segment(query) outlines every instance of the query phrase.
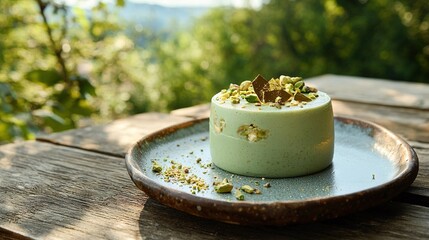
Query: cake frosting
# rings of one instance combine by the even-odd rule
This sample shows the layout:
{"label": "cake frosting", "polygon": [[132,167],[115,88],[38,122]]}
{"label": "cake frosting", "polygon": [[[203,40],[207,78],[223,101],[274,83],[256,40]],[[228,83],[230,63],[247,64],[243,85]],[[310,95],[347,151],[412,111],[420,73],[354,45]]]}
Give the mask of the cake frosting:
{"label": "cake frosting", "polygon": [[239,85],[232,84],[228,90],[224,90],[212,97],[211,104],[210,127],[210,146],[212,161],[215,165],[227,171],[237,174],[258,177],[292,177],[306,175],[320,171],[331,165],[334,148],[334,127],[332,107],[330,97],[325,93],[309,87],[299,78],[282,77],[268,81],[259,76],[253,82],[245,81]]}

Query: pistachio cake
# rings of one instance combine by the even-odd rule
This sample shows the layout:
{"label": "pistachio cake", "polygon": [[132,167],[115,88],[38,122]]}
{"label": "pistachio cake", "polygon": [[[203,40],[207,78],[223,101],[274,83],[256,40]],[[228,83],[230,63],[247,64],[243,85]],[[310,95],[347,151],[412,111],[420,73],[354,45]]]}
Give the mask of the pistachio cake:
{"label": "pistachio cake", "polygon": [[268,81],[259,75],[252,81],[244,81],[240,84],[230,84],[229,88],[225,89],[213,96],[211,103],[210,128],[210,146],[212,161],[218,167],[230,172],[237,174],[258,177],[290,177],[306,175],[320,171],[329,166],[332,162],[334,147],[334,126],[331,99],[327,94],[309,86],[299,77],[279,76]]}

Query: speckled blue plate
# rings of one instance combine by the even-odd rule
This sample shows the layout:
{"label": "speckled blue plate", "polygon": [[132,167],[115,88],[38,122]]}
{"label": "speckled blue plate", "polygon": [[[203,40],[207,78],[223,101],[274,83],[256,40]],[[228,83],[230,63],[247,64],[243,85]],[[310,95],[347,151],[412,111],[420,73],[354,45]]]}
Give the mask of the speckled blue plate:
{"label": "speckled blue plate", "polygon": [[[360,120],[335,117],[335,152],[332,166],[318,173],[302,177],[273,179],[248,177],[231,174],[211,164],[208,134],[208,119],[196,120],[170,127],[147,136],[135,144],[126,154],[126,165],[130,176],[134,183],[149,196],[171,207],[198,216],[225,222],[245,224],[281,225],[314,221],[336,217],[362,210],[389,200],[408,187],[416,178],[418,170],[418,159],[415,153],[407,143],[381,126]],[[172,166],[172,161],[188,168],[190,173],[204,180],[208,186],[208,190],[194,191],[191,184],[181,183],[173,178],[167,181],[164,175],[152,171],[153,160],[160,164],[164,171]],[[219,194],[214,191],[213,182],[228,178],[237,188],[243,185],[249,185],[260,190],[261,194],[245,194],[245,201],[236,200],[234,194]],[[271,187],[263,187],[268,182]]]}

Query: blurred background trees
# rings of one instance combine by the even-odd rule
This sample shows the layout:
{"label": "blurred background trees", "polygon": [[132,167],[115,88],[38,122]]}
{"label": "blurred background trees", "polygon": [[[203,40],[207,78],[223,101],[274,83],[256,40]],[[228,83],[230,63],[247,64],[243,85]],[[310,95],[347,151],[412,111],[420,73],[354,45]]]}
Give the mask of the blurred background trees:
{"label": "blurred background trees", "polygon": [[166,111],[209,101],[212,95],[230,83],[252,78],[259,73],[269,77],[284,74],[308,77],[329,73],[429,83],[429,6],[425,0],[408,1],[402,0],[364,0],[284,1],[276,0],[266,1],[261,8],[245,8],[217,7],[204,10],[201,16],[184,27],[179,26],[172,20],[169,26],[157,29],[128,20],[124,21],[123,12],[129,2],[118,0],[108,4],[101,1],[90,9],[67,6],[60,1],[46,0],[1,0],[0,8],[0,143],[18,139],[31,139],[37,134],[63,130],[106,121],[131,114],[148,111]]}

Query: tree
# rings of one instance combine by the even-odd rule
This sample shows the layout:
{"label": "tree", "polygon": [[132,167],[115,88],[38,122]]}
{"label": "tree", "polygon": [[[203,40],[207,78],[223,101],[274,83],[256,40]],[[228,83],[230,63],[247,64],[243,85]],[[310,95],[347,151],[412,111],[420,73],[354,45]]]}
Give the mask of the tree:
{"label": "tree", "polygon": [[[88,12],[81,9],[67,7],[54,1],[46,0],[25,1],[5,0],[0,2],[0,7],[3,12],[0,16],[0,106],[0,142],[20,138],[27,139],[34,138],[36,133],[58,131],[78,127],[82,119],[92,117],[96,119],[111,119],[126,114],[132,107],[131,95],[140,96],[132,100],[139,103],[139,109],[143,110],[148,107],[144,83],[140,78],[141,72],[135,72],[144,69],[145,58],[140,54],[145,50],[135,51],[133,43],[125,34],[114,11],[102,2]],[[117,0],[117,5],[123,5],[123,1]],[[141,91],[134,92],[136,88]]]}
{"label": "tree", "polygon": [[207,102],[213,94],[223,88],[227,88],[229,83],[236,83],[246,79],[251,79],[259,73],[267,77],[272,77],[284,74],[296,76],[309,77],[328,73],[408,81],[429,82],[429,51],[427,50],[429,41],[429,6],[423,1],[389,1],[385,0],[363,1],[328,0],[317,2],[307,0],[295,1],[271,0],[259,10],[246,8],[237,9],[229,8],[216,8],[197,21],[191,32],[181,32],[175,40],[162,43],[158,54],[160,82],[165,89],[170,89],[170,96],[164,100],[169,108],[183,107],[202,102]]}
{"label": "tree", "polygon": [[[222,7],[213,9],[196,21],[192,28],[173,34],[171,38],[162,33],[155,33],[148,30],[133,31],[132,23],[126,23],[118,17],[117,8],[125,4],[123,0],[116,0],[116,8],[101,2],[89,11],[67,7],[52,0],[1,0],[0,5],[1,12],[0,19],[0,142],[21,138],[25,139],[34,138],[36,133],[58,131],[79,126],[84,118],[93,121],[104,121],[131,114],[151,110],[164,111],[206,102],[217,92],[230,84],[252,79],[259,73],[269,78],[283,74],[306,77],[329,73],[422,82],[429,82],[429,5],[424,1],[386,0],[358,1],[336,0],[313,1],[307,0],[271,0],[259,9]],[[144,47],[135,43],[145,42]]]}

